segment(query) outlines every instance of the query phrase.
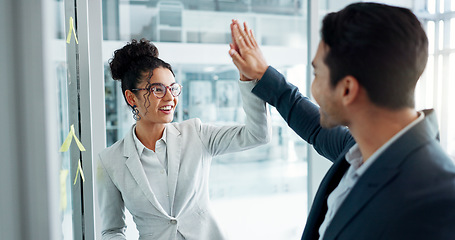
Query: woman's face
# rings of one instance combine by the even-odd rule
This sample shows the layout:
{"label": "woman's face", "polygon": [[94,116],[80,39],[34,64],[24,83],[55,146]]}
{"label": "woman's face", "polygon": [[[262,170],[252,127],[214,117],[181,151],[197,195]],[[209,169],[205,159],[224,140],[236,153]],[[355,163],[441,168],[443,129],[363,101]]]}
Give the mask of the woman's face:
{"label": "woman's face", "polygon": [[[163,124],[167,123],[172,122],[174,116],[174,112],[176,107],[178,103],[178,97],[173,96],[168,88],[166,88],[164,97],[158,99],[151,91],[150,93],[146,90],[140,90],[136,92],[137,102],[136,106],[139,111],[140,121],[145,123],[156,124]],[[175,79],[171,71],[166,68],[161,67],[153,70],[152,76],[149,80],[153,90],[153,84],[160,83],[168,87],[173,83],[175,83]],[[136,88],[147,88],[148,82],[146,81],[142,81]],[[148,73],[144,77],[146,80],[148,77]]]}

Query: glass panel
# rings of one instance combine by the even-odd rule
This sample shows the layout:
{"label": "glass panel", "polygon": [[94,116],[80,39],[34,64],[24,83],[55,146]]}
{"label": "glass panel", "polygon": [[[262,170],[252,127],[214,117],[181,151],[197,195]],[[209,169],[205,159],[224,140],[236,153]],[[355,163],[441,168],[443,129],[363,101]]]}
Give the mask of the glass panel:
{"label": "glass panel", "polygon": [[[65,10],[63,1],[55,0],[54,3],[56,11],[55,28],[55,42],[52,54],[55,68],[55,73],[58,80],[58,84],[57,88],[58,92],[58,104],[59,120],[58,122],[60,131],[58,143],[63,143],[67,136],[70,128],[69,124],[68,109],[67,71],[66,50],[65,37],[66,39],[65,28]],[[61,165],[60,168],[60,205],[62,226],[61,231],[62,236],[61,239],[66,240],[73,240],[73,228],[72,193],[72,188],[70,176],[70,155],[69,150],[65,152],[60,152]],[[56,146],[55,149],[60,149],[60,146]]]}
{"label": "glass panel", "polygon": [[436,11],[436,0],[428,0],[427,5],[427,9],[430,14],[434,14]]}
{"label": "glass panel", "polygon": [[455,49],[455,18],[452,18],[450,21],[450,47],[451,49]]}
{"label": "glass panel", "polygon": [[[437,78],[437,80],[435,79],[434,83],[435,87],[434,96],[435,102],[434,107],[437,111],[438,124],[441,128],[441,124],[442,116],[446,114],[442,113],[443,108],[442,103],[442,99],[446,96],[443,96],[443,88],[447,86],[443,86],[445,76],[444,69],[444,59],[443,55],[439,54],[437,58],[437,62],[436,64],[437,70],[436,74]],[[436,61],[436,56],[435,59]]]}
{"label": "glass panel", "polygon": [[416,109],[425,109],[434,108],[434,86],[435,88],[434,81],[434,57],[430,55],[424,72],[421,77],[417,83],[415,95],[416,105]]}
{"label": "glass panel", "polygon": [[[455,162],[455,111],[452,107],[450,111],[449,109],[448,120],[448,144],[447,151]],[[450,79],[451,80],[447,81],[449,85],[448,87],[449,91],[447,92],[452,93],[455,91],[455,81],[452,80],[455,79],[455,69],[453,66],[455,66],[455,53],[451,53],[449,59],[449,66],[453,67],[449,67],[449,74],[448,79]],[[448,94],[448,102],[450,103],[454,103],[455,101],[455,94]]]}
{"label": "glass panel", "polygon": [[[455,154],[454,145],[455,147],[454,139],[455,131],[454,118],[455,110],[449,106],[454,100],[451,92],[455,91],[455,84],[452,80],[454,76],[453,67],[455,63],[453,59],[455,44],[455,18],[448,19],[443,15],[435,14],[430,16],[422,16],[426,19],[430,18],[435,20],[426,22],[427,29],[426,29],[429,42],[429,51],[430,55],[428,60],[428,64],[416,91],[416,105],[418,109],[429,108],[435,108],[438,118],[441,135],[441,146],[454,158]],[[414,9],[418,12],[421,9]],[[435,44],[438,45],[436,50]]]}
{"label": "glass panel", "polygon": [[435,50],[435,22],[433,21],[428,21],[427,25],[427,29],[426,30],[429,43],[429,52],[430,54],[434,54]]}
{"label": "glass panel", "polygon": [[440,50],[444,49],[444,22],[445,21],[441,20],[439,22],[438,33],[439,31],[438,41],[439,39],[438,44],[438,49]]}
{"label": "glass panel", "polygon": [[[176,80],[184,87],[179,102],[174,121],[181,121],[191,118],[200,118],[202,122],[217,125],[225,125],[243,123],[245,117],[237,84],[238,74],[227,53],[230,40],[230,32],[229,25],[232,18],[247,22],[252,29],[269,63],[282,72],[289,81],[300,87],[301,92],[305,93],[306,45],[306,18],[303,16],[305,1],[261,1],[261,5],[254,1],[192,1],[175,2],[141,1],[103,1],[103,10],[109,9],[114,11],[103,11],[104,38],[103,49],[105,56],[106,110],[108,146],[123,138],[133,122],[131,113],[124,101],[119,82],[113,81],[110,75],[107,63],[113,52],[132,39],[146,38],[155,43],[160,52],[160,57],[171,64],[176,75]],[[212,207],[221,226],[232,239],[295,239],[300,238],[305,224],[307,212],[307,145],[287,125],[275,109],[271,108],[273,134],[271,143],[247,151],[223,155],[213,159],[211,168],[209,189]],[[127,215],[128,225],[127,238],[135,239],[138,235],[131,216]],[[240,213],[246,217],[238,218]],[[263,209],[267,208],[267,217]]]}

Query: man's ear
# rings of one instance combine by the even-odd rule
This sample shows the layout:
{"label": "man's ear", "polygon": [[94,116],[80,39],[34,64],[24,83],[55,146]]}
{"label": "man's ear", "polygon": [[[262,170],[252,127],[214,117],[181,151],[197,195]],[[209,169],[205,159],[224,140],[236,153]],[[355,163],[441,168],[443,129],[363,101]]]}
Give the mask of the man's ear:
{"label": "man's ear", "polygon": [[360,85],[357,79],[350,75],[346,75],[343,79],[339,81],[338,86],[338,90],[341,96],[341,100],[343,105],[346,106],[350,105],[355,102],[359,98],[360,90]]}
{"label": "man's ear", "polygon": [[128,90],[125,91],[125,96],[127,101],[130,106],[134,106],[136,105],[137,107],[138,103],[138,100],[136,96],[132,91]]}

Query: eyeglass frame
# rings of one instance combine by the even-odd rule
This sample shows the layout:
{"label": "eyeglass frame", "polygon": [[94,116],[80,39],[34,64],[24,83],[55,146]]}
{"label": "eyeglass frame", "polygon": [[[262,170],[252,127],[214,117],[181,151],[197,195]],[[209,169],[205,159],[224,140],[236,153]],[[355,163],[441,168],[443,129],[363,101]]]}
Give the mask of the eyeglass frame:
{"label": "eyeglass frame", "polygon": [[[145,90],[153,93],[153,94],[156,98],[161,99],[165,97],[169,89],[170,94],[174,97],[178,97],[181,94],[183,86],[176,82],[175,82],[168,86],[167,86],[161,83],[151,83],[149,88],[141,88],[131,89],[131,91]],[[161,97],[156,96],[155,92],[153,90],[152,92],[152,87],[156,85],[159,85],[164,86],[165,90],[166,89],[163,96]],[[173,86],[177,84],[180,88],[180,91],[177,96],[174,96],[171,89],[172,85]]]}

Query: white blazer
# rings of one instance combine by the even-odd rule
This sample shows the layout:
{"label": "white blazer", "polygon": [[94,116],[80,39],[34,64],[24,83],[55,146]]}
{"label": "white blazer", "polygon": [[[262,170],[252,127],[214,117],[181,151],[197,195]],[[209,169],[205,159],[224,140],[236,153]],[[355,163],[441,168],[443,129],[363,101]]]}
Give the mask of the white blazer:
{"label": "white blazer", "polygon": [[246,115],[245,125],[223,126],[217,126],[201,123],[200,119],[192,119],[179,123],[170,123],[166,125],[167,133],[166,137],[168,164],[168,182],[171,207],[171,214],[167,213],[159,203],[150,187],[136,149],[133,137],[134,125],[128,134],[122,139],[100,153],[97,160],[97,169],[96,180],[102,226],[102,233],[103,239],[125,239],[124,231],[126,228],[124,211],[125,207],[130,211],[137,226],[141,240],[167,240],[176,239],[178,230],[187,240],[220,240],[225,238],[210,210],[208,185],[210,164],[213,156],[225,153],[245,150],[269,142],[271,134],[271,127],[266,104],[250,92],[256,83],[239,81],[240,90]]}

